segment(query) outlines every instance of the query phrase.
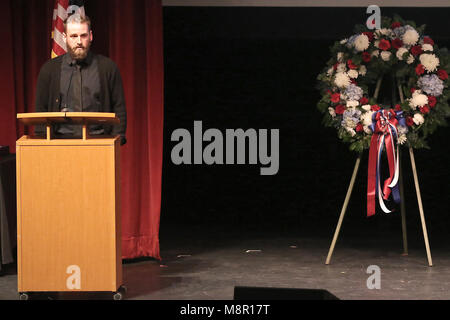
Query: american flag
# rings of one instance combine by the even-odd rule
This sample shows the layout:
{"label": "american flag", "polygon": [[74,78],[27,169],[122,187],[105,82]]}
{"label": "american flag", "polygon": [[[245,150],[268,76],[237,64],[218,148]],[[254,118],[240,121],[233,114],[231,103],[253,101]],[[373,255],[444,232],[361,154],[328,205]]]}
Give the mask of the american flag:
{"label": "american flag", "polygon": [[83,16],[85,15],[84,2],[83,0],[55,0],[55,5],[53,13],[52,30],[52,38],[53,40],[51,56],[53,58],[65,54],[67,51],[65,42],[63,38],[64,27],[63,23],[66,18],[71,15],[77,13]]}

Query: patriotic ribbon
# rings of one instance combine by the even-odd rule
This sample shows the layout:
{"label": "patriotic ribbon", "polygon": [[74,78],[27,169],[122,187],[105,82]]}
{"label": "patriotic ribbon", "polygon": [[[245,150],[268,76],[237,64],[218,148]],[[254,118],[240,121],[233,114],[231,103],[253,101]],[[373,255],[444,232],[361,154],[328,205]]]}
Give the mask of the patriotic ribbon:
{"label": "patriotic ribbon", "polygon": [[[384,201],[389,199],[391,192],[395,203],[400,203],[400,194],[398,186],[399,175],[398,146],[397,141],[398,137],[397,126],[399,124],[405,127],[405,120],[403,115],[403,111],[396,112],[392,109],[388,110],[379,110],[372,115],[372,123],[370,127],[373,133],[370,146],[369,157],[367,195],[367,216],[371,216],[375,214],[376,198],[382,210],[386,213],[392,212],[385,205]],[[381,156],[384,149],[387,155],[390,176],[384,182],[381,186],[380,172],[381,170]]]}

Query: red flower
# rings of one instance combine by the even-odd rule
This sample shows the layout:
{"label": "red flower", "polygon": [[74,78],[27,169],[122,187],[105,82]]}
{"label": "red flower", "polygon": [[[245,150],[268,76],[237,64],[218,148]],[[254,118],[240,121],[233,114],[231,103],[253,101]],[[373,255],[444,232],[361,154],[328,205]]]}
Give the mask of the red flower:
{"label": "red flower", "polygon": [[437,101],[436,97],[432,96],[428,96],[428,105],[432,108],[436,105]]}
{"label": "red flower", "polygon": [[391,25],[391,29],[394,29],[398,27],[401,27],[401,23],[399,22],[393,22]]}
{"label": "red flower", "polygon": [[336,70],[339,63],[337,63],[333,65],[333,69]]}
{"label": "red flower", "polygon": [[378,111],[382,108],[380,106],[376,105],[372,105],[371,108],[372,111]]}
{"label": "red flower", "polygon": [[417,46],[413,46],[411,49],[411,53],[415,56],[416,56],[422,53],[423,51],[420,45],[415,45]]}
{"label": "red flower", "polygon": [[402,109],[400,104],[396,104],[395,107],[395,111],[401,111]]}
{"label": "red flower", "polygon": [[430,107],[429,109],[428,105],[423,105],[425,106],[419,107],[419,110],[424,114],[426,114],[430,112]]}
{"label": "red flower", "polygon": [[415,88],[411,88],[410,90],[411,94],[415,92],[417,90]]}
{"label": "red flower", "polygon": [[353,64],[352,60],[348,60],[347,63],[349,68],[352,69],[356,69],[358,68],[357,65]]}
{"label": "red flower", "polygon": [[411,127],[412,126],[414,125],[414,121],[413,121],[412,117],[408,116],[406,119],[406,122],[407,126]]}
{"label": "red flower", "polygon": [[334,103],[338,103],[340,100],[340,93],[335,93],[331,95],[331,101]]}
{"label": "red flower", "polygon": [[446,71],[442,69],[439,69],[437,73],[438,75],[441,80],[445,80],[448,79],[448,75]]}
{"label": "red flower", "polygon": [[382,50],[386,50],[390,49],[391,45],[389,41],[390,40],[383,39],[381,40],[380,41],[378,47]]}
{"label": "red flower", "polygon": [[371,61],[371,54],[367,52],[363,52],[362,55],[362,57],[363,61],[367,63]]}
{"label": "red flower", "polygon": [[368,103],[368,99],[366,97],[362,97],[360,100],[360,105],[364,105]]}
{"label": "red flower", "polygon": [[392,41],[392,45],[395,49],[399,49],[401,46],[402,48],[403,42],[401,39],[397,38]]}
{"label": "red flower", "polygon": [[356,132],[360,132],[363,131],[363,125],[360,123],[358,123],[356,127]]}
{"label": "red flower", "polygon": [[427,44],[434,45],[434,42],[430,37],[426,36],[423,38],[424,43]]}
{"label": "red flower", "polygon": [[418,64],[415,70],[416,74],[418,75],[422,75],[425,71],[424,66],[422,64]]}
{"label": "red flower", "polygon": [[372,41],[374,36],[373,32],[363,32],[362,34],[366,35],[369,39],[370,43]]}
{"label": "red flower", "polygon": [[335,109],[335,113],[338,114],[343,114],[346,108],[344,107],[346,106],[341,105],[337,105]]}
{"label": "red flower", "polygon": [[351,79],[351,81],[350,79],[351,83],[357,85],[357,83],[355,79]]}

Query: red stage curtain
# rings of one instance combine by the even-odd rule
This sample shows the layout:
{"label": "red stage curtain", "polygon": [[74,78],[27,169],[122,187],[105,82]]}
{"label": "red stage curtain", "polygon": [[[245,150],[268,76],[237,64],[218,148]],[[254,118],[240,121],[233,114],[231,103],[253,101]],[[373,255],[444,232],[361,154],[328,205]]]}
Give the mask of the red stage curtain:
{"label": "red stage curtain", "polygon": [[[163,127],[163,50],[162,27],[162,7],[161,0],[85,0],[86,13],[92,18],[94,38],[93,50],[110,57],[117,63],[122,75],[127,107],[128,126],[127,131],[127,144],[121,148],[122,190],[122,258],[152,257],[160,260],[159,239]],[[1,78],[0,83],[0,144],[10,146],[11,151],[15,153],[15,141],[24,133],[24,129],[16,123],[16,112],[34,112],[35,85],[40,67],[50,56],[51,44],[50,37],[54,0],[8,0],[2,4],[4,18],[0,20],[0,32],[4,45],[3,49],[0,53]]]}
{"label": "red stage curtain", "polygon": [[129,126],[127,135],[129,141],[124,149],[122,160],[123,170],[128,173],[123,176],[123,187],[122,208],[126,219],[122,219],[123,223],[123,247],[124,257],[130,258],[138,256],[151,256],[159,258],[159,224],[161,197],[161,187],[163,124],[163,73],[162,8],[161,1],[132,1],[115,0],[110,1],[109,56],[117,63],[122,74],[127,105],[128,109],[127,113]]}
{"label": "red stage curtain", "polygon": [[0,34],[4,44],[0,53],[0,145],[9,145],[11,153],[15,153],[15,141],[25,132],[23,127],[16,122],[16,114],[23,112],[32,112],[34,108],[35,86],[40,67],[49,58],[52,10],[54,4],[52,0],[8,0],[1,3],[4,18],[0,20]]}

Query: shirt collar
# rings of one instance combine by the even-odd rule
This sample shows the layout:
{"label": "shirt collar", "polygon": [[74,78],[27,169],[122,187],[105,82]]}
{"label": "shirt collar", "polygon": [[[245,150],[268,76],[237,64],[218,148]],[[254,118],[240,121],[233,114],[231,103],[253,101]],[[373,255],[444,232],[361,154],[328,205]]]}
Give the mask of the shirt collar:
{"label": "shirt collar", "polygon": [[[83,60],[79,62],[78,63],[79,64],[83,66],[88,66],[92,63],[93,57],[93,55],[91,51],[88,51],[87,57]],[[69,53],[66,53],[64,59],[66,64],[70,65],[68,66],[73,66],[76,64],[77,64],[77,61],[73,59],[72,58]]]}

